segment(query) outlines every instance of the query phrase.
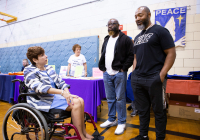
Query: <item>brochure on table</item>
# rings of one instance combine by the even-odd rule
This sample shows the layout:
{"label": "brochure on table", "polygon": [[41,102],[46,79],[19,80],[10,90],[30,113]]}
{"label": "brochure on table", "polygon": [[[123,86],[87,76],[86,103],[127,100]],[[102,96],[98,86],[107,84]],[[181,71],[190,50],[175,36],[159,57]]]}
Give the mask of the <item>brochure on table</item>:
{"label": "brochure on table", "polygon": [[101,78],[102,80],[103,76],[103,72],[97,67],[94,67],[93,69],[92,67],[93,75],[92,77]]}
{"label": "brochure on table", "polygon": [[61,66],[59,76],[62,77],[66,77],[67,71],[68,66]]}
{"label": "brochure on table", "polygon": [[76,66],[75,70],[74,77],[81,77],[82,75],[83,70],[83,66]]}

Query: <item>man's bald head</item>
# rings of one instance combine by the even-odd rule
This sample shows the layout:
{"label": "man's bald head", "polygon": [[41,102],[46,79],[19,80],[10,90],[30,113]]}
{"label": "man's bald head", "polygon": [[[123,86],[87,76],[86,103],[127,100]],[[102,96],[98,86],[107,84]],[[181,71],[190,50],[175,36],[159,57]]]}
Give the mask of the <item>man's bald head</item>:
{"label": "man's bald head", "polygon": [[118,20],[114,18],[112,18],[107,22],[111,22],[109,21],[114,22],[118,24],[119,24]]}
{"label": "man's bald head", "polygon": [[150,14],[150,9],[146,6],[141,6],[137,9],[140,10],[138,9],[143,10],[148,14],[149,12]]}

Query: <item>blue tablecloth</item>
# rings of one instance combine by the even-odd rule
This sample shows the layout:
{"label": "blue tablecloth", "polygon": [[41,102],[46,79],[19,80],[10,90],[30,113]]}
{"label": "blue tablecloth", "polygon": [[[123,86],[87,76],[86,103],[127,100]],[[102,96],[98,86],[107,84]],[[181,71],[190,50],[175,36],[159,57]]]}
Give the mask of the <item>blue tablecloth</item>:
{"label": "blue tablecloth", "polygon": [[167,75],[167,78],[170,79],[175,79],[184,80],[188,80],[192,79],[192,76],[188,75],[179,75],[175,74],[173,75]]}
{"label": "blue tablecloth", "polygon": [[191,75],[193,80],[200,80],[200,71],[191,71],[187,74],[190,75]]}
{"label": "blue tablecloth", "polygon": [[14,92],[15,84],[11,82],[12,80],[16,78],[16,76],[6,75],[0,75],[0,100],[6,101],[10,103],[13,101],[14,96]]}
{"label": "blue tablecloth", "polygon": [[[90,80],[74,79],[63,79],[66,83],[70,85],[70,90],[71,94],[77,95],[83,99],[85,103],[85,108],[84,110],[89,113],[93,115],[91,116],[94,116],[94,121],[97,122],[97,107],[101,104],[101,100],[104,98],[106,98],[104,86],[103,79]],[[19,94],[19,82],[16,82],[15,85],[15,91],[14,98],[14,102],[17,103],[17,101]],[[22,76],[16,76],[16,79],[24,80],[24,77]]]}

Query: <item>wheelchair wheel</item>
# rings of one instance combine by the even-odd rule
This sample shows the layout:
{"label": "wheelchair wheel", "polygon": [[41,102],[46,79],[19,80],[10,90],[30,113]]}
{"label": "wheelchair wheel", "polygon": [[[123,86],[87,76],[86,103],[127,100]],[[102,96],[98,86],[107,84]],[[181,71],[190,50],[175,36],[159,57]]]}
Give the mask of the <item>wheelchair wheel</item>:
{"label": "wheelchair wheel", "polygon": [[3,126],[2,130],[3,132],[3,136],[4,140],[17,140],[15,139],[22,140],[34,140],[32,139],[41,140],[49,140],[48,128],[47,125],[46,121],[41,113],[37,110],[31,107],[29,104],[25,103],[20,103],[11,107],[7,112],[4,118],[3,122]]}

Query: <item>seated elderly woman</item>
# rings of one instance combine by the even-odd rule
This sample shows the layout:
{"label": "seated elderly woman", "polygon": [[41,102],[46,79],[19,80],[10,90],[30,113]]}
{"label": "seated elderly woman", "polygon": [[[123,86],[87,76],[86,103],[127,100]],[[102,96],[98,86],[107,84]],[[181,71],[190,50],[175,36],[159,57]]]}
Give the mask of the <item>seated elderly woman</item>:
{"label": "seated elderly woman", "polygon": [[47,63],[47,57],[43,48],[37,46],[33,47],[29,47],[26,55],[32,64],[24,68],[24,78],[25,84],[29,89],[30,92],[34,92],[42,94],[36,98],[28,96],[27,99],[27,103],[28,103],[35,108],[39,110],[47,112],[51,109],[60,109],[68,111],[71,111],[71,115],[73,122],[74,125],[78,130],[82,139],[83,140],[88,140],[93,138],[93,136],[92,136],[87,133],[86,132],[84,122],[84,103],[83,99],[75,95],[71,94],[70,93],[68,87],[69,87],[56,73],[54,69],[50,66],[46,65]]}

